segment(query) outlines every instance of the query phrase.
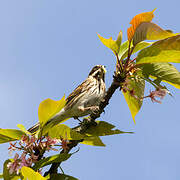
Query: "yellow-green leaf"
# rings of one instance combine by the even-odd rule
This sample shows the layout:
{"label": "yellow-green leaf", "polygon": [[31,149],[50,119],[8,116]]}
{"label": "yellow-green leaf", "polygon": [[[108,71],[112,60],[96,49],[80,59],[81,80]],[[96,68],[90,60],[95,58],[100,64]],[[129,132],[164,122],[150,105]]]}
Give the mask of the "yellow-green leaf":
{"label": "yellow-green leaf", "polygon": [[97,124],[95,127],[91,127],[86,131],[86,135],[87,134],[90,136],[104,136],[118,134],[131,133],[133,132],[127,132],[121,131],[117,129],[113,129],[115,128],[115,126],[111,124],[104,121],[97,121],[96,120]]}
{"label": "yellow-green leaf", "polygon": [[[122,43],[121,47],[120,45],[120,50],[118,56],[119,54],[119,59],[125,59],[128,55],[128,53],[129,41],[124,41],[126,42]],[[141,41],[143,42],[138,43],[133,50],[132,54],[133,54],[149,46],[153,44],[153,42],[147,42]],[[131,44],[131,47],[130,48],[134,47],[133,46],[132,42]]]}
{"label": "yellow-green leaf", "polygon": [[122,38],[122,33],[120,32],[118,36],[117,40],[113,40],[111,36],[109,39],[106,39],[104,38],[98,34],[98,36],[101,41],[105,46],[109,48],[116,54],[118,54]]}
{"label": "yellow-green leaf", "polygon": [[28,131],[26,129],[22,124],[18,124],[17,127],[23,132],[28,135],[30,135],[32,134]]}
{"label": "yellow-green leaf", "polygon": [[119,48],[121,46],[122,38],[122,31],[120,31],[117,38],[116,43],[118,46]]}
{"label": "yellow-green leaf", "polygon": [[48,180],[40,174],[41,173],[36,172],[32,169],[28,167],[24,166],[21,168],[21,172],[24,178],[24,180]]}
{"label": "yellow-green leaf", "polygon": [[15,141],[17,139],[11,138],[6,136],[0,135],[0,144],[12,141]]}
{"label": "yellow-green leaf", "polygon": [[180,63],[180,35],[178,35],[176,36],[170,37],[166,39],[161,40],[154,43],[150,46],[140,51],[136,59],[137,64],[148,63],[168,62]]}
{"label": "yellow-green leaf", "polygon": [[[128,40],[122,43],[119,50],[118,55],[119,56],[119,59],[124,59],[124,58],[122,58],[124,54],[128,52],[129,42]],[[132,43],[131,43],[132,44]],[[132,46],[132,45],[131,46]]]}
{"label": "yellow-green leaf", "polygon": [[41,102],[39,106],[38,113],[40,123],[42,126],[50,119],[56,114],[64,107],[66,103],[65,96],[62,96],[64,97],[60,100],[56,101],[51,99],[47,99]]}
{"label": "yellow-green leaf", "polygon": [[102,141],[98,136],[89,136],[91,137],[86,137],[83,142],[80,143],[83,144],[95,146],[105,146],[105,145]]}
{"label": "yellow-green leaf", "polygon": [[133,44],[135,45],[144,40],[159,40],[174,36],[178,35],[171,32],[164,30],[162,28],[155,24],[151,22],[144,22],[140,24],[137,28],[134,34],[133,39]]}
{"label": "yellow-green leaf", "polygon": [[142,71],[144,75],[144,76],[149,77],[149,76],[159,80],[160,81],[158,82],[163,81],[170,84],[179,89],[180,89],[180,73],[172,64],[166,63],[149,63],[145,64],[142,64],[141,67]]}
{"label": "yellow-green leaf", "polygon": [[73,130],[67,126],[63,124],[59,124],[55,126],[50,129],[49,128],[48,135],[49,136],[52,138],[56,138],[59,139],[61,138],[71,140],[79,140],[84,138],[84,135],[82,135],[74,130]]}
{"label": "yellow-green leaf", "polygon": [[12,141],[19,140],[21,139],[24,134],[25,136],[25,133],[19,130],[11,129],[0,129],[0,143],[4,143]]}
{"label": "yellow-green leaf", "polygon": [[137,113],[138,113],[142,105],[143,100],[142,100],[144,95],[145,81],[143,79],[136,77],[135,79],[131,79],[128,84],[128,88],[127,92],[123,92],[123,94],[129,107],[132,117],[135,123],[135,117]]}

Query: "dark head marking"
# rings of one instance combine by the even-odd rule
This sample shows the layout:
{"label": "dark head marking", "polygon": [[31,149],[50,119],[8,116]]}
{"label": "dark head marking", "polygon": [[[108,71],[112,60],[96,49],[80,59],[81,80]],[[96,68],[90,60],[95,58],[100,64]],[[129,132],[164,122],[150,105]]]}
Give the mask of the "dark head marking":
{"label": "dark head marking", "polygon": [[89,74],[89,76],[94,74],[94,72],[95,72],[102,67],[99,65],[97,65],[93,67]]}
{"label": "dark head marking", "polygon": [[99,80],[100,79],[102,78],[104,81],[104,76],[106,71],[105,68],[105,66],[99,65],[95,65],[97,66],[93,67],[89,74],[89,76],[92,76]]}

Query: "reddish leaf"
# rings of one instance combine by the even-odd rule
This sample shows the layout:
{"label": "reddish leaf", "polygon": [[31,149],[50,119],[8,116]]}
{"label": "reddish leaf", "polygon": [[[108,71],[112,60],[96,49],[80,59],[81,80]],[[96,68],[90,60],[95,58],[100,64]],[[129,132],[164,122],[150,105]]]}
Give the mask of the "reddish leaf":
{"label": "reddish leaf", "polygon": [[132,26],[129,28],[128,28],[127,32],[128,40],[131,41],[133,37],[137,27],[143,22],[149,22],[153,19],[154,15],[153,12],[156,10],[154,9],[153,11],[149,12],[142,13],[137,15],[134,17],[133,18],[130,23]]}

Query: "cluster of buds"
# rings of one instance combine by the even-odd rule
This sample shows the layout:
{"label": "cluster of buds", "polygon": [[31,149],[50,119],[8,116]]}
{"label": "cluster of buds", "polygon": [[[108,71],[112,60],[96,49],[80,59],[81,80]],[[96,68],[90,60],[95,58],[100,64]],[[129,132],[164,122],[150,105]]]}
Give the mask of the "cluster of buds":
{"label": "cluster of buds", "polygon": [[34,163],[41,159],[44,153],[47,151],[53,150],[58,151],[58,149],[54,148],[55,145],[60,147],[66,151],[68,148],[67,144],[69,143],[68,140],[60,139],[53,139],[47,136],[48,137],[42,137],[39,139],[38,139],[34,136],[30,136],[24,135],[17,145],[17,142],[13,143],[10,143],[10,147],[8,148],[10,155],[13,151],[17,151],[17,150],[22,152],[20,156],[18,153],[15,153],[15,155],[12,162],[9,162],[7,165],[8,170],[9,168],[9,173],[11,174],[16,173],[14,174],[19,174],[19,170],[24,166],[31,167],[33,163]]}

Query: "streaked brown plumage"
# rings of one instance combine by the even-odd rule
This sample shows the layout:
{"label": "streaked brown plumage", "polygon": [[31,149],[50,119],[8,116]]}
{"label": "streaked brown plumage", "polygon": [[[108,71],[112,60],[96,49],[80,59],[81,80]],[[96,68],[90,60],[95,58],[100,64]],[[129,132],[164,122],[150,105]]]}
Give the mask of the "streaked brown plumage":
{"label": "streaked brown plumage", "polygon": [[[90,72],[87,79],[80,85],[67,97],[66,102],[67,100],[65,107],[59,112],[50,119],[46,124],[46,125],[50,125],[51,127],[68,118],[74,117],[75,118],[85,116],[97,110],[98,110],[99,104],[103,97],[104,97],[106,89],[105,86],[105,73],[106,71],[104,66],[100,65],[96,65]],[[31,132],[35,132],[39,127],[39,124],[37,124],[28,130]]]}

